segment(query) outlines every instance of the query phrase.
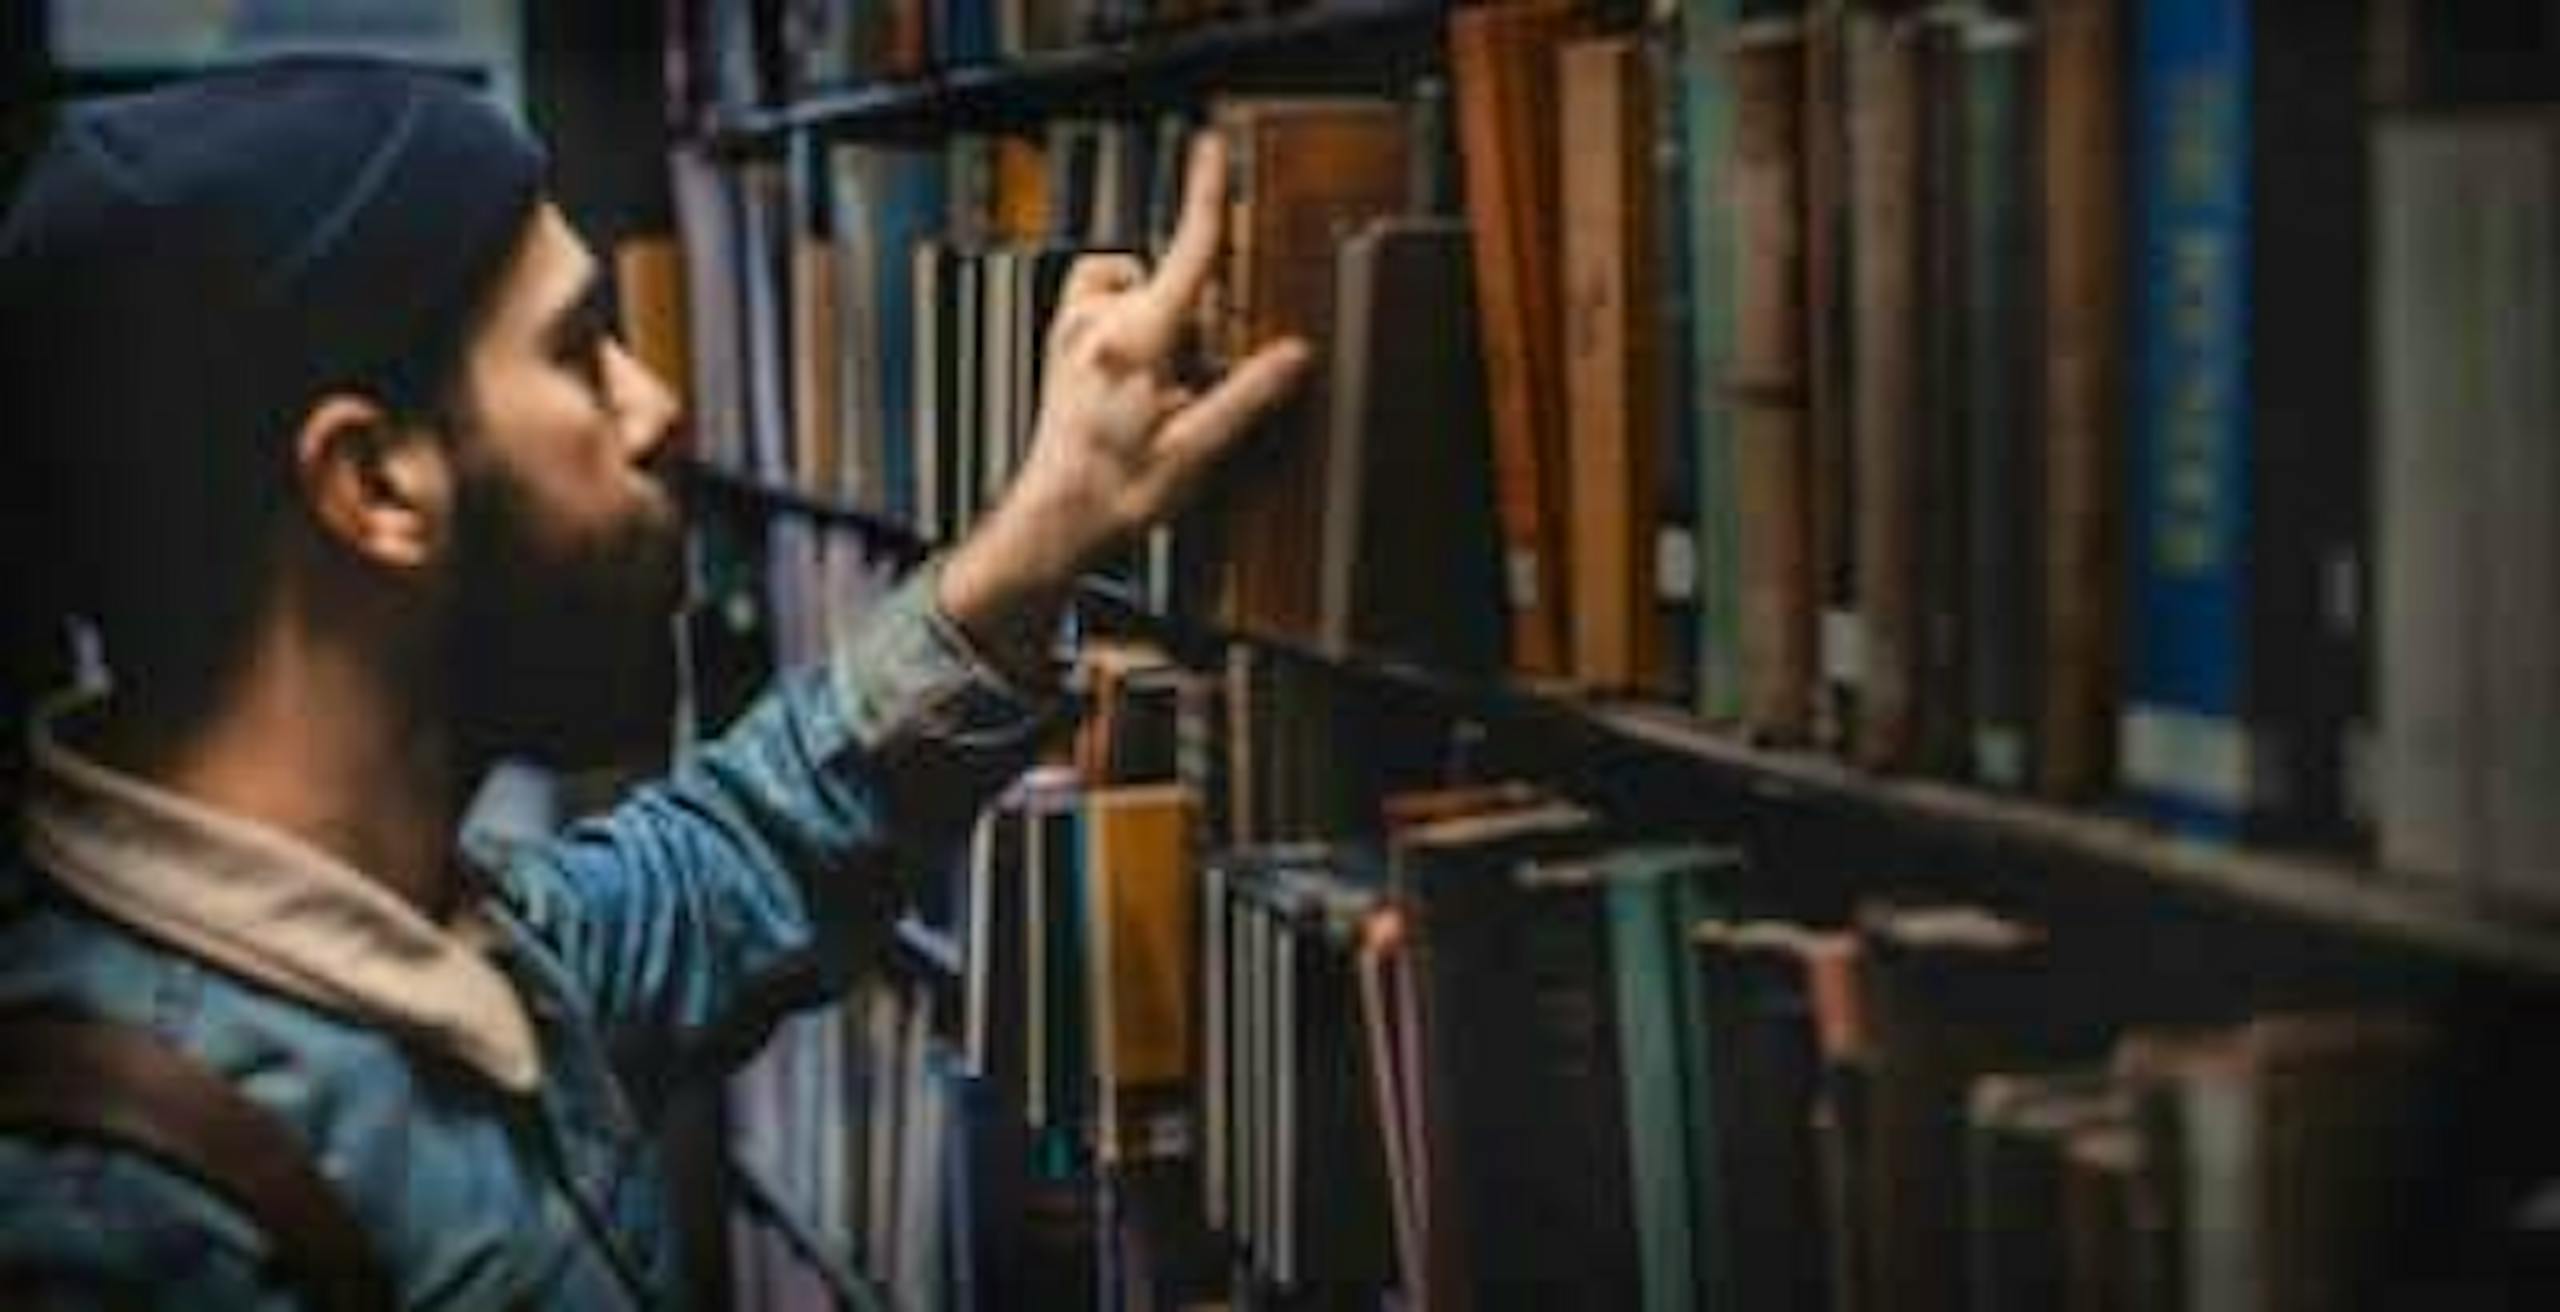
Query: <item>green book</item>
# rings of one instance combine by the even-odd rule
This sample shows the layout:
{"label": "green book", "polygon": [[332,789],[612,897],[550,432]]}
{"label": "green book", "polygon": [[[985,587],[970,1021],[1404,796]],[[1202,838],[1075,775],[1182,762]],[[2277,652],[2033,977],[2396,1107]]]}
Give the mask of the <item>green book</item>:
{"label": "green book", "polygon": [[1722,386],[1731,372],[1736,328],[1735,271],[1737,256],[1731,185],[1734,111],[1724,43],[1739,15],[1739,0],[1680,0],[1681,53],[1677,69],[1680,132],[1690,213],[1686,266],[1691,318],[1686,375],[1692,380],[1690,402],[1695,409],[1698,544],[1698,701],[1701,714],[1716,720],[1736,719],[1741,713],[1741,633],[1740,510],[1736,494],[1733,413]]}
{"label": "green book", "polygon": [[1713,880],[1738,868],[1740,859],[1728,850],[1690,845],[1629,847],[1607,854],[1607,913],[1630,1167],[1645,1312],[1679,1312],[1694,1307],[1730,1309],[1715,1252],[1703,1240],[1717,1231],[1706,1223],[1715,1209],[1711,1107],[1707,1105],[1706,1052],[1693,972],[1684,969],[1687,926],[1713,914]]}

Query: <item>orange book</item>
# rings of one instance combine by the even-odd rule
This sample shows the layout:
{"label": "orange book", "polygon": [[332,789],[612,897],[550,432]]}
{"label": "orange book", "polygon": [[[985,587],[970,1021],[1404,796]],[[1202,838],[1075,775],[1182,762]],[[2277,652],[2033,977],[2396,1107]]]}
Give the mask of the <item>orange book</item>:
{"label": "orange book", "polygon": [[1095,1069],[1110,1111],[1118,1094],[1181,1084],[1192,1072],[1196,874],[1194,844],[1197,805],[1191,790],[1178,784],[1097,789],[1087,794],[1084,829],[1089,908],[1087,925]]}
{"label": "orange book", "polygon": [[997,137],[994,147],[992,215],[993,229],[989,238],[996,243],[1034,244],[1045,240],[1051,226],[1051,198],[1049,194],[1049,168],[1045,151],[1039,142],[1022,136]]}
{"label": "orange book", "polygon": [[1532,3],[1458,10],[1450,19],[1449,56],[1468,218],[1474,233],[1480,333],[1491,403],[1497,507],[1504,548],[1512,665],[1523,675],[1554,677],[1568,672],[1569,602],[1564,541],[1569,489],[1566,458],[1557,218],[1559,155],[1555,51],[1580,28],[1573,9],[1564,3]]}
{"label": "orange book", "polygon": [[1569,43],[1559,51],[1559,132],[1574,148],[1563,158],[1563,329],[1567,440],[1574,455],[1569,542],[1573,675],[1589,687],[1621,692],[1668,687],[1655,635],[1653,513],[1655,447],[1661,422],[1660,345],[1651,307],[1661,288],[1652,257],[1653,95],[1642,49],[1635,38],[1617,36]]}

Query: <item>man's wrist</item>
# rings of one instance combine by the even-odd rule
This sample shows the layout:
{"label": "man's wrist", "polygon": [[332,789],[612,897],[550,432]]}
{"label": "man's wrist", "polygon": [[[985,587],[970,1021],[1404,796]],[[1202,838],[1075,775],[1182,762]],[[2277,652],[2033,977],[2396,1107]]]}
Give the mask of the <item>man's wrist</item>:
{"label": "man's wrist", "polygon": [[1047,677],[1053,640],[1072,589],[1092,553],[1076,531],[1082,522],[1062,513],[1016,502],[1003,506],[960,545],[941,568],[935,601],[940,612],[1003,674],[1034,684]]}

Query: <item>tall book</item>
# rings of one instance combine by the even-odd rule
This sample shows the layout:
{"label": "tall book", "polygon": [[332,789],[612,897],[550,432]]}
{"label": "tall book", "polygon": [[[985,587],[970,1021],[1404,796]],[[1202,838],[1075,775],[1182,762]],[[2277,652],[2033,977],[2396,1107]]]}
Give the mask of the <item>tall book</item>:
{"label": "tall book", "polygon": [[1093,1068],[1100,1092],[1098,1147],[1105,1162],[1135,1156],[1147,1128],[1139,1118],[1160,1109],[1155,1097],[1180,1089],[1190,1077],[1196,1028],[1192,996],[1196,971],[1193,931],[1197,882],[1193,859],[1196,807],[1189,791],[1178,784],[1099,788],[1087,794],[1082,871],[1086,881],[1088,1000],[1092,1008]]}
{"label": "tall book", "polygon": [[1608,925],[1607,953],[1613,978],[1630,1177],[1639,1249],[1644,1309],[1667,1312],[1696,1307],[1702,1292],[1723,1287],[1709,1270],[1727,1256],[1716,1249],[1709,1213],[1726,1202],[1713,1192],[1714,1129],[1704,1052],[1690,1038],[1704,1024],[1695,973],[1686,968],[1687,929],[1715,909],[1712,881],[1738,868],[1738,858],[1730,852],[1692,845],[1618,848],[1602,857]]}
{"label": "tall book", "polygon": [[[1594,844],[1593,817],[1573,806],[1550,805],[1416,826],[1397,837],[1390,853],[1395,892],[1407,915],[1422,1031],[1422,1121],[1427,1127],[1427,1279],[1438,1308],[1485,1307],[1541,1294],[1630,1307],[1638,1296],[1634,1222],[1626,1206],[1614,1084],[1606,1106],[1593,1105],[1590,1082],[1565,1079],[1561,1056],[1590,1052],[1590,1024],[1607,1017],[1593,960],[1601,928],[1591,900],[1551,883],[1540,897],[1516,877],[1536,864],[1584,854]],[[1595,1200],[1615,1193],[1616,1203],[1594,1213]]]}
{"label": "tall book", "polygon": [[2547,361],[2560,329],[2560,257],[2550,236],[2560,215],[2560,117],[2546,110],[2407,117],[2384,123],[2375,142],[2374,493],[2378,840],[2385,865],[2427,877],[2547,901],[2560,890],[2560,825],[2547,801],[2560,784],[2560,611],[2545,585],[2560,554],[2560,475],[2549,438],[2560,402]]}
{"label": "tall book", "polygon": [[1849,49],[1852,15],[1848,0],[1808,0],[1802,123],[1807,337],[1811,568],[1819,607],[1814,738],[1823,746],[1844,750],[1854,737],[1862,659],[1858,607],[1856,531],[1857,464],[1853,408],[1850,224]]}
{"label": "tall book", "polygon": [[1574,454],[1569,545],[1573,674],[1585,686],[1620,692],[1660,688],[1666,678],[1657,661],[1652,498],[1658,427],[1660,348],[1649,307],[1658,293],[1652,262],[1652,98],[1641,44],[1634,37],[1607,37],[1569,43],[1558,52],[1559,139],[1574,143],[1561,162],[1566,439]]}
{"label": "tall book", "polygon": [[1490,396],[1512,664],[1523,675],[1555,677],[1568,673],[1570,628],[1565,546],[1570,483],[1566,463],[1558,205],[1559,154],[1555,52],[1579,27],[1566,3],[1461,8],[1449,18],[1449,54],[1468,216],[1474,236],[1479,323]]}
{"label": "tall book", "polygon": [[1686,221],[1682,224],[1689,319],[1687,368],[1682,371],[1694,457],[1698,579],[1697,691],[1700,710],[1711,720],[1732,722],[1743,715],[1745,696],[1741,501],[1734,471],[1734,417],[1726,382],[1732,375],[1739,306],[1737,263],[1741,249],[1736,233],[1737,107],[1728,46],[1740,8],[1736,0],[1685,0],[1677,7],[1680,52],[1676,70],[1677,136],[1683,161]]}
{"label": "tall book", "polygon": [[2040,116],[2036,212],[2041,232],[2037,265],[2043,348],[2038,367],[2042,468],[2041,686],[2035,723],[2037,791],[2056,798],[2083,799],[2102,792],[2113,773],[2123,599],[2121,534],[2124,478],[2121,459],[2126,337],[2125,208],[2128,161],[2122,99],[2125,25],[2123,0],[2039,0],[2035,17],[2042,53],[2035,94]]}
{"label": "tall book", "polygon": [[1923,62],[1918,19],[1853,7],[1846,16],[1852,319],[1850,410],[1856,461],[1855,568],[1859,638],[1855,759],[1871,768],[1895,768],[1910,762],[1916,747],[1920,626],[1921,464],[1925,439],[1921,313]]}
{"label": "tall book", "polygon": [[1701,1308],[1816,1312],[1830,1307],[1831,1248],[1847,1234],[1828,1233],[1815,1119],[1828,1100],[1825,1047],[1816,1015],[1818,977],[1835,973],[1857,947],[1851,935],[1786,922],[1709,920],[1693,925],[1689,941],[1701,1010],[1697,1031],[1707,1078],[1703,1098],[1712,1148],[1701,1222]]}
{"label": "tall book", "polygon": [[1732,229],[1739,256],[1733,267],[1736,308],[1727,394],[1732,424],[1731,496],[1738,504],[1742,715],[1754,735],[1774,742],[1801,742],[1810,732],[1815,678],[1817,604],[1812,557],[1813,495],[1806,409],[1807,375],[1803,250],[1802,123],[1805,27],[1797,17],[1757,19],[1735,27],[1730,52],[1735,147],[1731,160]]}
{"label": "tall book", "polygon": [[[1240,99],[1219,104],[1214,119],[1229,141],[1233,175],[1223,352],[1232,361],[1285,334],[1305,337],[1325,362],[1334,327],[1338,233],[1406,208],[1408,132],[1405,113],[1392,101],[1351,99]],[[1329,383],[1321,372],[1266,422],[1270,428],[1241,457],[1229,480],[1226,616],[1230,622],[1255,631],[1303,638],[1315,636],[1321,616],[1321,564],[1304,539],[1309,525],[1320,523],[1327,489],[1325,423],[1330,414]]]}
{"label": "tall book", "polygon": [[2028,309],[2032,278],[2028,192],[2033,177],[2028,147],[2033,53],[2024,23],[1978,18],[1964,25],[1957,101],[1962,157],[1954,181],[1960,235],[1962,356],[1964,665],[1967,681],[1965,740],[1958,749],[1966,775],[2003,789],[2024,789],[2030,779],[2036,698],[2043,665],[2037,625],[2040,471],[2031,418],[2036,336]]}
{"label": "tall book", "polygon": [[1971,509],[1968,498],[1970,300],[1966,170],[1973,151],[1966,111],[1970,49],[1982,16],[1961,8],[1929,12],[1914,20],[1922,119],[1918,126],[1917,252],[1918,317],[1914,335],[1920,368],[1915,522],[1912,730],[1909,764],[1934,775],[1962,774],[1968,759],[1970,601],[1966,549]]}
{"label": "tall book", "polygon": [[1504,648],[1498,528],[1493,519],[1493,478],[1484,376],[1475,331],[1468,227],[1452,219],[1399,217],[1374,220],[1341,243],[1323,521],[1320,637],[1328,650],[1394,653],[1443,669],[1489,672],[1500,667]]}
{"label": "tall book", "polygon": [[1872,1278],[1885,1306],[1924,1310],[1961,1308],[1967,1298],[1962,1212],[1946,1201],[1962,1197],[1965,1099],[1975,1077],[1998,1070],[2028,1069],[2103,1052],[2104,1035],[2091,1015],[2057,992],[2062,977],[2043,931],[1969,907],[1871,908],[1859,920],[1873,1047],[1864,1203]]}
{"label": "tall book", "polygon": [[2120,756],[2127,787],[2155,818],[2198,836],[2343,837],[2349,830],[2343,771],[2362,704],[2361,561],[2365,451],[2363,390],[2339,382],[2364,376],[2365,165],[2360,2],[2313,6],[2231,0],[2157,0],[2140,10],[2132,98],[2141,225],[2132,441],[2130,666]]}

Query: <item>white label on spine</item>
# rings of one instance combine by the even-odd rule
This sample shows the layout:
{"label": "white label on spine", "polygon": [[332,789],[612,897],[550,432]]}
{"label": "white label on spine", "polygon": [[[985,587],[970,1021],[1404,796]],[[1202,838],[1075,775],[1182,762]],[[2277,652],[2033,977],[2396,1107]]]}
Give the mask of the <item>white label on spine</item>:
{"label": "white label on spine", "polygon": [[2250,799],[2250,743],[2245,729],[2233,721],[2174,708],[2134,707],[2124,716],[2122,758],[2127,783],[2139,788],[2233,811],[2245,809]]}
{"label": "white label on spine", "polygon": [[1820,656],[1824,679],[1829,683],[1854,686],[1861,682],[1864,669],[1862,618],[1853,610],[1828,610],[1823,613],[1820,636]]}
{"label": "white label on spine", "polygon": [[1539,605],[1538,569],[1535,553],[1524,549],[1515,549],[1506,553],[1506,586],[1511,605],[1518,609],[1530,609]]}
{"label": "white label on spine", "polygon": [[1663,525],[1657,533],[1655,571],[1657,600],[1681,604],[1693,600],[1698,593],[1699,575],[1695,535],[1683,526]]}

